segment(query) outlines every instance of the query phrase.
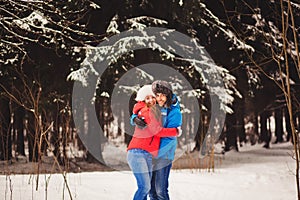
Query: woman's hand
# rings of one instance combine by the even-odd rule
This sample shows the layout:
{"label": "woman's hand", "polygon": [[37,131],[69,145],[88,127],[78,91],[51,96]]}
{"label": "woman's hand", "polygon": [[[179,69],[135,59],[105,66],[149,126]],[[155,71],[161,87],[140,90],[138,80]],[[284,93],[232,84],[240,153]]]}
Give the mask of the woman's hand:
{"label": "woman's hand", "polygon": [[147,125],[147,124],[144,120],[144,119],[137,117],[136,116],[133,120],[137,127],[141,129],[144,129]]}
{"label": "woman's hand", "polygon": [[177,126],[177,137],[180,137],[182,134],[182,130],[180,125],[178,128]]}

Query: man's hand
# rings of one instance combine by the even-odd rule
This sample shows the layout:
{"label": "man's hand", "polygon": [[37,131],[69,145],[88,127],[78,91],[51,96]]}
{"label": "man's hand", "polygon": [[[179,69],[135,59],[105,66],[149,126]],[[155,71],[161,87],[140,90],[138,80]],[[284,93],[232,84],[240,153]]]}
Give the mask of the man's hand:
{"label": "man's hand", "polygon": [[135,117],[133,120],[137,127],[141,129],[144,129],[147,125],[148,124],[144,121],[145,120],[138,117]]}

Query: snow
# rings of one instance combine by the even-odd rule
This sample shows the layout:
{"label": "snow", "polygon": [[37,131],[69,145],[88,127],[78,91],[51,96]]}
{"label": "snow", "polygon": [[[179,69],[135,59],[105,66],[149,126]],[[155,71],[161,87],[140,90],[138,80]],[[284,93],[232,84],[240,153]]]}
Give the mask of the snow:
{"label": "snow", "polygon": [[119,34],[120,32],[118,29],[118,23],[117,25],[118,15],[115,15],[112,19],[106,31],[106,33],[108,33]]}
{"label": "snow", "polygon": [[[30,15],[26,17],[21,19],[13,20],[17,25],[26,30],[30,30],[30,26],[39,27],[45,28],[45,25],[48,24],[48,20],[42,15],[44,14],[38,11],[33,11]],[[36,21],[37,22],[41,23],[38,25],[36,25]]]}
{"label": "snow", "polygon": [[[278,200],[291,200],[296,199],[296,186],[294,172],[295,162],[291,156],[293,146],[289,143],[282,143],[280,144],[272,144],[271,149],[265,149],[258,145],[253,146],[247,144],[240,148],[240,152],[231,151],[223,155],[216,155],[216,167],[214,172],[204,169],[176,170],[172,170],[170,176],[170,196],[172,200],[193,199],[218,200],[237,200],[241,199],[248,200],[263,200],[267,199]],[[107,200],[126,199],[132,199],[134,193],[136,189],[135,180],[130,171],[115,171],[111,172],[68,173],[67,178],[73,199],[103,199]],[[45,181],[49,178],[47,193],[47,199],[51,200],[62,199],[70,199],[66,188],[63,183],[63,174],[44,174],[39,177],[40,181],[38,191],[35,190],[35,182],[36,176],[24,175],[20,175],[0,176],[0,193],[1,199],[38,199],[46,199]],[[8,179],[11,179],[11,183],[12,195],[10,191]]]}
{"label": "snow", "polygon": [[[151,22],[156,25],[168,24],[168,22],[164,20],[161,19],[148,16],[138,16],[140,17],[136,17],[128,19],[125,21],[132,25],[130,26],[133,28],[138,26],[135,26],[135,24],[140,24],[140,26],[145,27],[146,27],[146,25],[140,22]],[[140,30],[142,30],[141,28]]]}

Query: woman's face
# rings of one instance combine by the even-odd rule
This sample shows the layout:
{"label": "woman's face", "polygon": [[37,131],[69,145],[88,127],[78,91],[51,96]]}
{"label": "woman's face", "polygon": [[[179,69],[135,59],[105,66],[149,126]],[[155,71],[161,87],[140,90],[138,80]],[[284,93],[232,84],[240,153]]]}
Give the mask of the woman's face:
{"label": "woman's face", "polygon": [[145,98],[145,102],[148,107],[150,107],[156,104],[156,98],[155,97],[151,95],[147,95]]}
{"label": "woman's face", "polygon": [[166,102],[167,98],[165,94],[160,93],[156,93],[156,100],[160,107],[161,106],[162,107]]}

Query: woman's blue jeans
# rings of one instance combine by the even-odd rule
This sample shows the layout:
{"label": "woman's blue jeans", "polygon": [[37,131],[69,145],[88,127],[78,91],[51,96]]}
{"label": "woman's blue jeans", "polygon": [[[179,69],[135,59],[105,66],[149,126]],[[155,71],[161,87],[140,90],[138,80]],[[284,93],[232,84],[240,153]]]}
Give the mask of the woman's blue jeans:
{"label": "woman's blue jeans", "polygon": [[130,167],[136,179],[138,188],[136,192],[135,193],[133,200],[147,200],[147,196],[151,188],[152,168],[152,155],[146,151],[145,151],[141,149],[130,149],[132,150],[128,150],[127,156],[127,160]]}
{"label": "woman's blue jeans", "polygon": [[151,189],[149,195],[151,200],[169,200],[168,187],[169,183],[168,182],[170,172],[172,165],[172,160],[164,159],[155,159],[154,158],[153,163],[154,164],[152,177],[151,184]]}

